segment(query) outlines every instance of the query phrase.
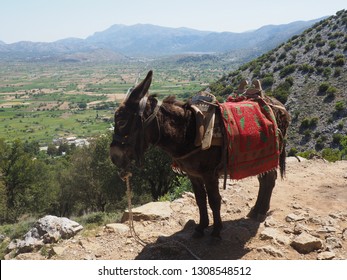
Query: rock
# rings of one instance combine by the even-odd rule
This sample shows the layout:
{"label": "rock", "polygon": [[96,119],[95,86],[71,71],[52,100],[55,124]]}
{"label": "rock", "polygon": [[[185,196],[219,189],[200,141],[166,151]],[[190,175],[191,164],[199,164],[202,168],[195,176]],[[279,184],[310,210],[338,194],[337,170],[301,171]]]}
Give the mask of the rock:
{"label": "rock", "polygon": [[65,247],[55,246],[57,247],[53,247],[52,250],[53,252],[51,253],[58,255],[62,255],[66,248]]}
{"label": "rock", "polygon": [[129,230],[129,227],[127,225],[119,223],[111,223],[113,224],[108,224],[105,226],[105,230],[111,232],[113,232],[121,234],[127,234]]}
{"label": "rock", "polygon": [[311,230],[311,229],[304,225],[300,223],[296,223],[293,230],[293,233],[297,235],[301,234],[303,232],[310,232]]}
{"label": "rock", "polygon": [[305,254],[309,253],[313,251],[318,250],[322,248],[323,244],[322,240],[319,239],[307,233],[304,232],[294,238],[290,245],[297,251],[300,253]]}
{"label": "rock", "polygon": [[287,236],[280,232],[276,229],[269,228],[265,228],[265,230],[260,233],[260,239],[265,240],[273,240],[280,244],[284,245],[288,245],[290,244],[290,240]]}
{"label": "rock", "polygon": [[299,156],[290,156],[292,157],[287,157],[286,159],[286,163],[296,163],[300,162],[307,161],[307,159]]}
{"label": "rock", "polygon": [[346,241],[347,241],[347,228],[345,228],[342,233],[342,239]]}
{"label": "rock", "polygon": [[335,253],[333,252],[326,251],[326,252],[319,253],[317,257],[318,260],[330,260],[334,258],[335,257]]}
{"label": "rock", "polygon": [[265,228],[260,234],[260,239],[265,240],[266,240],[277,239],[275,238],[279,235],[279,231],[275,229],[271,228]]}
{"label": "rock", "polygon": [[[133,216],[133,220],[135,221],[146,220],[160,220],[169,219],[173,211],[172,210],[170,206],[170,202],[166,201],[164,202],[151,202],[136,208],[132,209]],[[122,222],[123,223],[128,220],[129,214],[128,210],[126,210],[123,215],[121,220]]]}
{"label": "rock", "polygon": [[342,248],[342,245],[341,240],[340,240],[337,238],[333,236],[330,236],[326,238],[326,242],[327,248],[331,251],[333,249],[338,248]]}
{"label": "rock", "polygon": [[36,222],[35,226],[38,230],[39,235],[45,235],[52,238],[55,242],[60,238],[64,239],[68,239],[74,236],[84,228],[76,222],[64,217],[60,217],[52,216],[48,215],[40,219]]}
{"label": "rock", "polygon": [[305,220],[305,218],[301,216],[297,215],[293,213],[289,214],[288,214],[285,219],[288,222],[295,222]]}
{"label": "rock", "polygon": [[16,250],[15,254],[18,254],[31,252],[42,247],[44,244],[57,242],[60,238],[67,239],[73,236],[83,229],[83,227],[77,223],[67,218],[61,218],[54,216],[45,216],[37,221],[32,229],[31,229],[24,235],[22,240],[18,239],[11,241],[7,248],[8,251]]}
{"label": "rock", "polygon": [[0,243],[4,241],[6,237],[4,236],[6,235],[0,234]]}
{"label": "rock", "polygon": [[276,220],[272,217],[268,217],[268,219],[267,217],[264,223],[264,226],[267,227],[273,227],[277,225],[277,224]]}
{"label": "rock", "polygon": [[333,233],[337,231],[336,228],[335,228],[331,226],[322,226],[321,228],[316,231],[319,233]]}
{"label": "rock", "polygon": [[257,247],[257,251],[260,252],[264,252],[274,257],[284,257],[284,255],[282,251],[271,246],[266,246],[258,248]]}

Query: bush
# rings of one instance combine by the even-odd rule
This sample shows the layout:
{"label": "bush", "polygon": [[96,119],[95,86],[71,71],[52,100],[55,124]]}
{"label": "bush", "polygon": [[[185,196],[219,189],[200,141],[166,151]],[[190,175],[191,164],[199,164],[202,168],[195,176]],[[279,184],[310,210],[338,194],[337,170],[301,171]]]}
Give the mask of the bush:
{"label": "bush", "polygon": [[181,197],[184,192],[191,192],[192,190],[192,186],[190,180],[186,177],[178,177],[177,180],[177,186],[172,190],[163,196],[158,200],[163,201],[172,201]]}
{"label": "bush", "polygon": [[279,74],[281,78],[282,78],[294,72],[295,72],[296,68],[296,65],[291,64],[289,65],[288,65],[281,69],[280,73]]}
{"label": "bush", "polygon": [[319,88],[319,92],[321,92],[322,93],[327,91],[330,85],[328,85],[330,84],[325,82],[321,84],[320,84]]}
{"label": "bush", "polygon": [[272,94],[275,98],[284,104],[287,102],[288,97],[290,93],[290,89],[292,85],[290,81],[291,80],[286,80],[286,81],[278,85],[274,90]]}
{"label": "bush", "polygon": [[288,154],[289,158],[291,156],[296,156],[296,155],[298,152],[297,148],[293,147],[289,150]]}
{"label": "bush", "polygon": [[336,101],[335,108],[336,111],[341,111],[345,109],[345,105],[343,101],[338,101],[337,103]]}
{"label": "bush", "polygon": [[316,117],[312,117],[314,118],[305,118],[302,122],[300,126],[301,129],[309,129],[315,127],[318,123],[318,118]]}
{"label": "bush", "polygon": [[272,86],[274,82],[274,80],[273,76],[267,76],[263,79],[262,80],[262,86],[264,89],[268,88]]}
{"label": "bush", "polygon": [[333,135],[333,142],[334,144],[338,144],[339,145],[343,137],[343,135],[338,133],[334,134]]}
{"label": "bush", "polygon": [[336,149],[327,148],[322,150],[322,157],[330,162],[334,162],[341,159],[341,152],[337,149]]}

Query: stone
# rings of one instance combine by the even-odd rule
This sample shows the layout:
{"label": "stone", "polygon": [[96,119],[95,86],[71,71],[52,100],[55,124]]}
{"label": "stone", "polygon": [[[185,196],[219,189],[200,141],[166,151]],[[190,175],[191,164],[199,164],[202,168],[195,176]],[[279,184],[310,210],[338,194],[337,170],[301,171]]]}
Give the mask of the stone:
{"label": "stone", "polygon": [[274,246],[265,246],[263,247],[257,248],[257,251],[260,252],[264,252],[274,257],[284,257],[284,255],[282,251],[273,247]]}
{"label": "stone", "polygon": [[60,255],[62,255],[66,248],[65,247],[57,246],[52,248],[53,254]]}
{"label": "stone", "polygon": [[317,259],[320,260],[330,260],[334,259],[335,255],[335,253],[334,252],[326,251],[321,253],[320,252],[317,256]]}
{"label": "stone", "polygon": [[309,253],[313,251],[318,250],[322,248],[323,244],[322,240],[311,235],[307,233],[304,232],[294,238],[290,245],[297,251],[300,253],[305,254]]}
{"label": "stone", "polygon": [[266,227],[275,227],[277,224],[276,220],[272,217],[269,217],[265,220],[264,225]]}
{"label": "stone", "polygon": [[37,221],[34,227],[38,229],[38,234],[41,236],[45,235],[51,237],[56,242],[60,237],[63,239],[68,239],[74,236],[84,228],[76,222],[64,217],[58,217],[49,215],[42,218]]}
{"label": "stone", "polygon": [[108,224],[105,226],[105,230],[111,232],[113,232],[121,234],[127,234],[129,230],[129,227],[127,225],[119,223],[111,223],[113,224]]}
{"label": "stone", "polygon": [[15,250],[15,254],[19,254],[31,252],[35,250],[40,249],[44,244],[57,242],[60,239],[67,239],[77,234],[83,227],[77,223],[67,218],[62,218],[48,215],[40,219],[35,223],[34,227],[27,232],[23,237],[23,239],[18,239],[11,241],[7,248],[8,252],[9,251]]}
{"label": "stone", "polygon": [[[170,217],[173,212],[170,206],[170,202],[166,201],[164,202],[151,202],[136,208],[132,208],[133,219],[134,221],[147,220],[162,220],[169,219]],[[123,223],[129,219],[129,213],[127,209],[123,214],[121,221]]]}
{"label": "stone", "polygon": [[342,245],[341,240],[333,236],[328,236],[330,237],[326,237],[326,244],[328,249],[331,250],[337,248],[342,248]]}
{"label": "stone", "polygon": [[279,235],[279,231],[275,229],[271,228],[265,228],[260,234],[260,239],[262,240],[266,240],[277,239],[275,238]]}
{"label": "stone", "polygon": [[347,241],[347,228],[345,228],[342,233],[342,239],[346,241]]}
{"label": "stone", "polygon": [[336,228],[335,228],[331,226],[323,226],[316,231],[319,233],[333,233],[337,231]]}
{"label": "stone", "polygon": [[295,222],[305,220],[305,218],[301,216],[297,215],[293,213],[289,214],[288,214],[285,219],[288,222]]}
{"label": "stone", "polygon": [[273,240],[278,243],[284,245],[289,245],[290,243],[290,239],[285,235],[276,229],[270,228],[265,228],[260,234],[260,239],[265,240]]}

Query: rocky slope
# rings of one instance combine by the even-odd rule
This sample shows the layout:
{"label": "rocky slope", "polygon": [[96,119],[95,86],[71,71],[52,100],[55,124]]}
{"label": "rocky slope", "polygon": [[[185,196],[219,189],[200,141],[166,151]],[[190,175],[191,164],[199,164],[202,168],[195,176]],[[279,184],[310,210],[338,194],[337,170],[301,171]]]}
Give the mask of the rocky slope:
{"label": "rocky slope", "polygon": [[328,147],[339,148],[340,135],[347,135],[347,58],[347,10],[342,10],[335,15],[319,22],[298,36],[294,36],[284,44],[252,61],[244,65],[234,72],[211,85],[212,91],[218,95],[226,96],[238,86],[239,82],[243,79],[251,80],[260,79],[264,89],[269,95],[273,95],[285,104],[292,116],[292,122],[290,127],[288,144],[289,148],[294,148],[301,152],[310,149],[321,150]]}
{"label": "rocky slope", "polygon": [[[18,254],[15,259],[118,259],[243,259],[347,259],[347,161],[329,163],[319,159],[298,162],[297,158],[287,158],[287,177],[283,180],[278,180],[272,199],[271,210],[263,224],[244,218],[255,201],[258,189],[256,178],[249,178],[239,181],[228,181],[227,189],[223,191],[221,182],[223,231],[221,241],[211,240],[208,234],[200,240],[190,238],[199,215],[193,194],[187,193],[181,198],[172,202],[158,202],[149,204],[134,210],[135,214],[134,227],[140,238],[147,243],[143,247],[131,235],[128,222],[112,224],[92,230],[84,229],[75,236],[67,240],[61,240],[53,245],[48,245],[38,252]],[[6,258],[13,257],[10,252]]]}

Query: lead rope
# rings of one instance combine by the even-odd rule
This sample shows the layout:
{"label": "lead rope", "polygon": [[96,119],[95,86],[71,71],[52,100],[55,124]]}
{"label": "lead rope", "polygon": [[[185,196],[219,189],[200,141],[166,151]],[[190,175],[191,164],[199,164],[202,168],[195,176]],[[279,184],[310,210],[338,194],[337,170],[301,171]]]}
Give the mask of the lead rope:
{"label": "lead rope", "polygon": [[124,177],[125,183],[126,181],[127,192],[128,206],[129,222],[129,226],[131,235],[135,240],[138,243],[142,246],[144,247],[144,246],[148,245],[148,243],[142,240],[136,232],[135,229],[133,221],[132,204],[131,200],[132,192],[130,182],[131,173],[129,173]]}
{"label": "lead rope", "polygon": [[[132,192],[130,182],[131,173],[128,173],[127,175],[123,177],[123,179],[126,183],[127,191],[128,207],[128,211],[129,215],[128,218],[130,231],[131,235],[135,240],[137,243],[144,247],[149,244],[141,239],[137,233],[136,233],[133,221],[132,204],[131,200]],[[189,253],[197,260],[200,260],[200,258],[190,250],[187,246],[182,243],[178,241],[174,240],[175,241],[170,241],[177,244],[184,248]],[[157,245],[152,246],[154,247],[159,247],[163,245],[164,244],[159,244]],[[171,242],[167,242],[165,243],[169,243]]]}

